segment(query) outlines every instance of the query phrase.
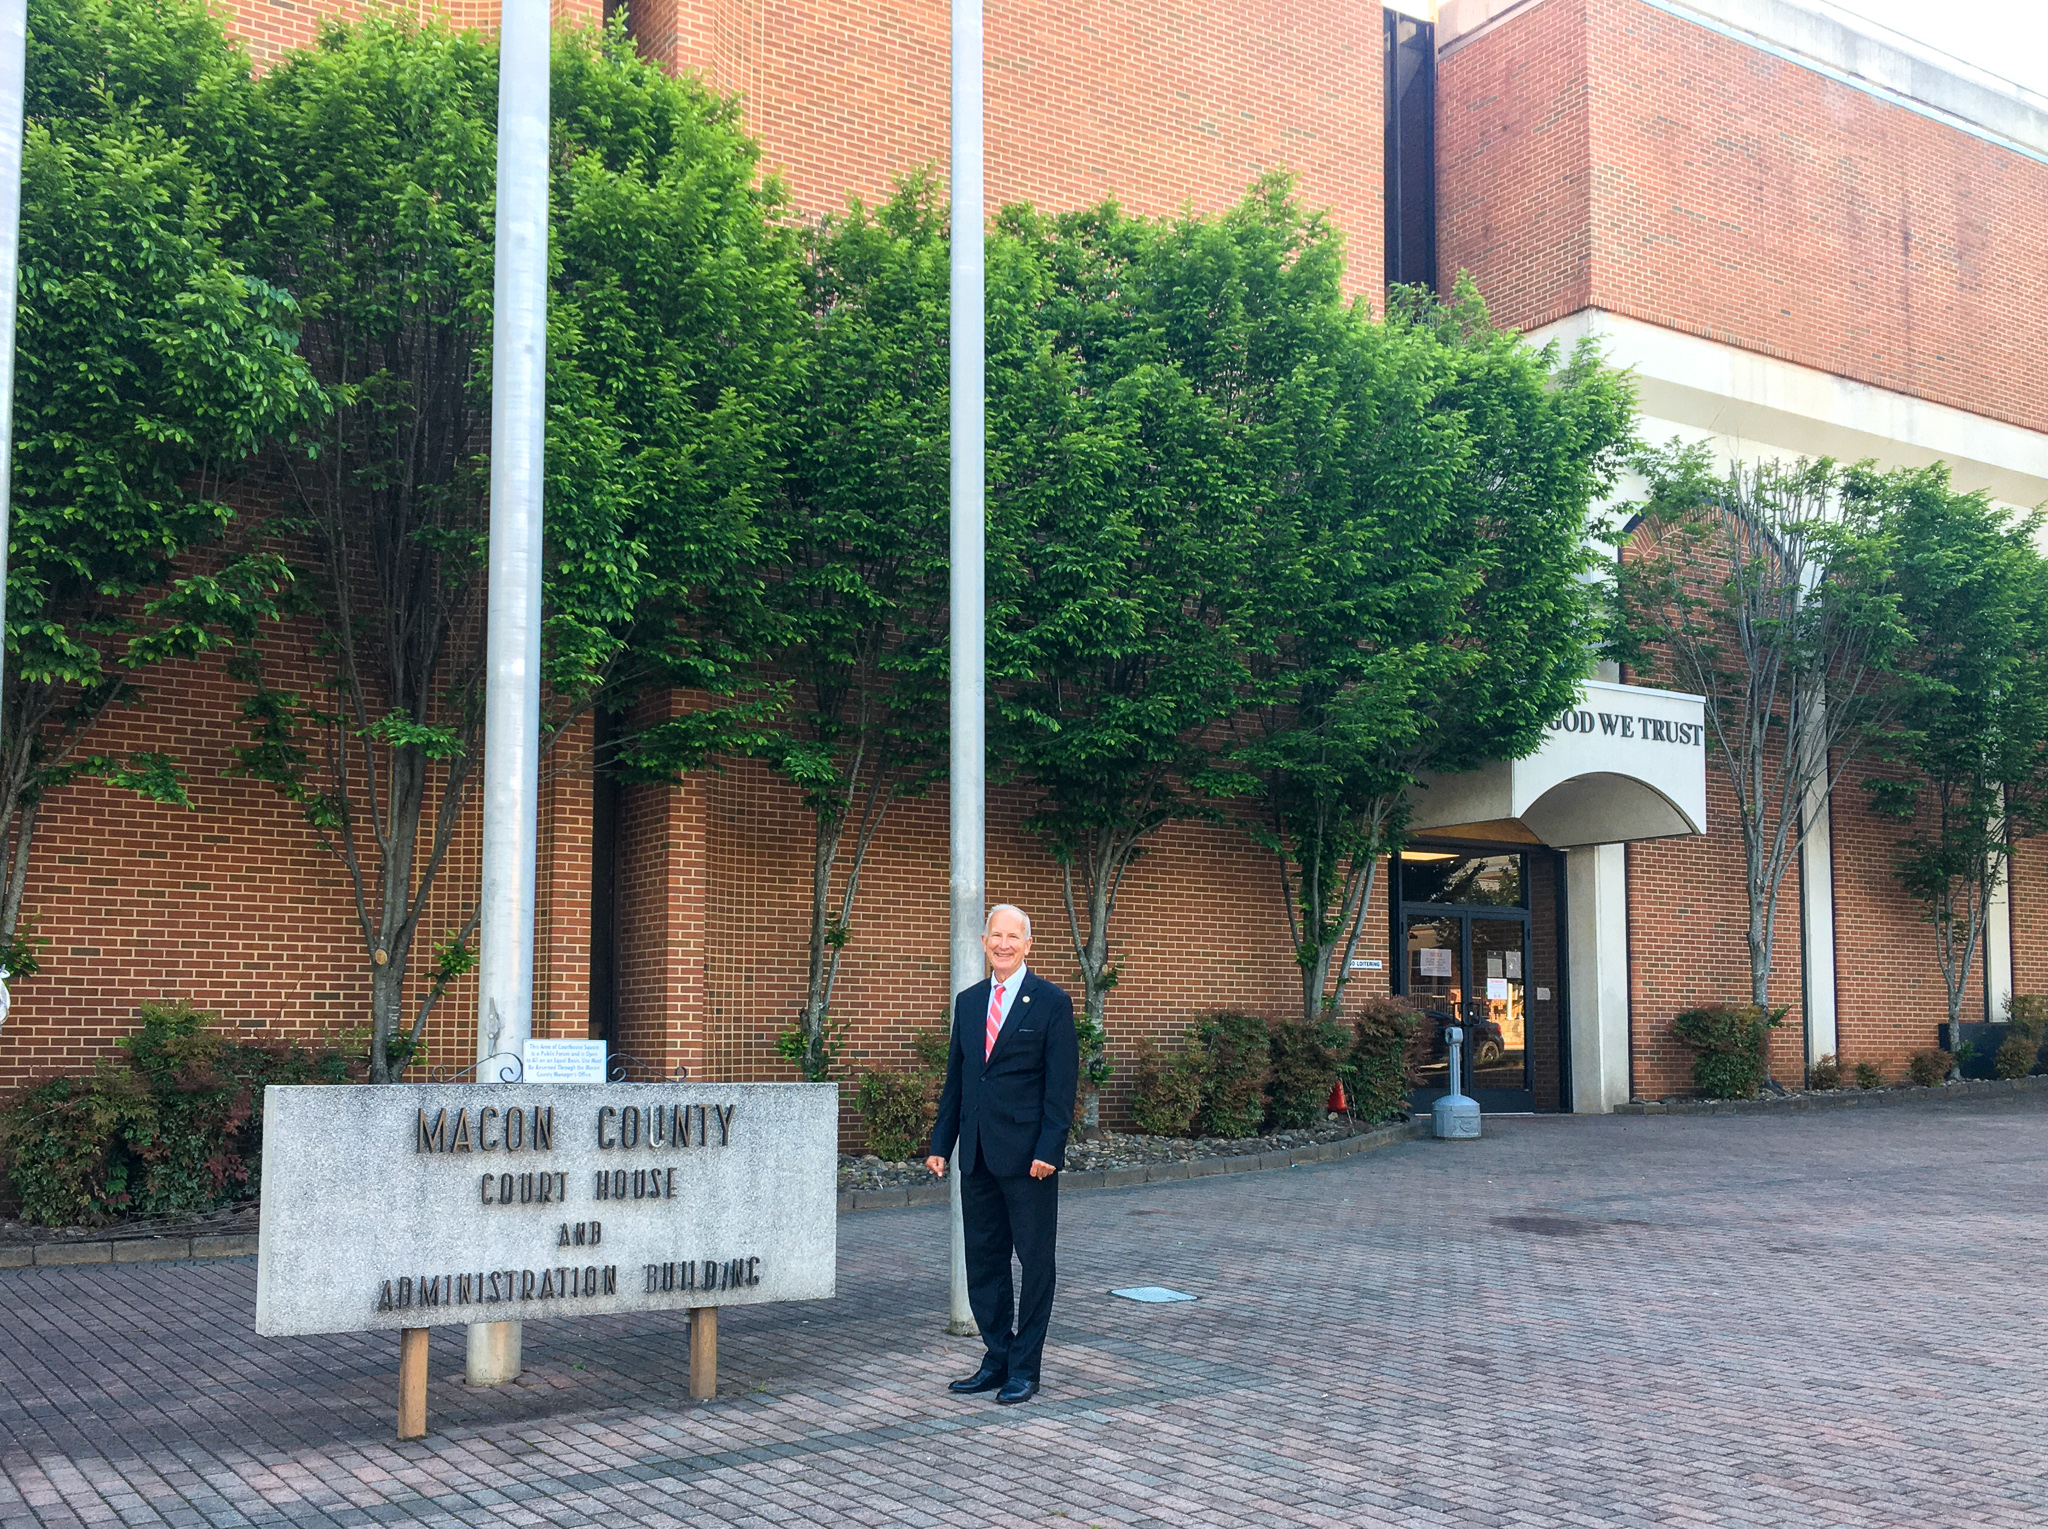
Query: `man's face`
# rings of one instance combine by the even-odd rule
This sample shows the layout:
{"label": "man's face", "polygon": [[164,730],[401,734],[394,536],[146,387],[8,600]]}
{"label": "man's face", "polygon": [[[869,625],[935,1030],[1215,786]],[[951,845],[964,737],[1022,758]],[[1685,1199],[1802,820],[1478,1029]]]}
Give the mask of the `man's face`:
{"label": "man's face", "polygon": [[1007,980],[1027,959],[1032,943],[1020,916],[1007,910],[999,910],[991,919],[982,940],[985,953],[995,978],[999,982]]}

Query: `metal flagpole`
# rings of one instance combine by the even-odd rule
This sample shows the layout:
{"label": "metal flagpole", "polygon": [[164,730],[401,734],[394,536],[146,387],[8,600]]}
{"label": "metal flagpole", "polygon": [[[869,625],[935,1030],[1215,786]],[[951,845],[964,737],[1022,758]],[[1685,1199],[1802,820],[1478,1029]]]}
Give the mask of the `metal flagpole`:
{"label": "metal flagpole", "polygon": [[[14,386],[25,80],[26,0],[0,0],[0,697],[4,697],[7,557],[11,524],[12,409]],[[9,1007],[5,968],[0,968],[0,1023],[4,1023]]]}
{"label": "metal flagpole", "polygon": [[[985,976],[981,944],[985,897],[985,691],[983,49],[981,0],[951,0],[950,437],[950,987],[955,996]],[[958,1151],[951,1183],[951,1307],[948,1333],[968,1336],[977,1332],[967,1296]]]}
{"label": "metal flagpole", "polygon": [[[501,14],[493,336],[492,410],[478,1035],[479,1059],[506,1052],[522,1057],[531,1028],[537,843],[545,354],[547,304],[550,11],[548,0],[503,0]],[[471,1324],[466,1375],[472,1385],[504,1384],[520,1372],[520,1323]]]}

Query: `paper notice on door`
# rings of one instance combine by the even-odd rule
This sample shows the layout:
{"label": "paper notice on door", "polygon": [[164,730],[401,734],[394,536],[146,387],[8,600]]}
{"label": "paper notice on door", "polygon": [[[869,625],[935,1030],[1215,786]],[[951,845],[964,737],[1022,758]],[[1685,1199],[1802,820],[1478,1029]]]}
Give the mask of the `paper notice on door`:
{"label": "paper notice on door", "polygon": [[1486,996],[1489,1001],[1506,1001],[1509,997],[1509,979],[1489,977],[1486,983]]}
{"label": "paper notice on door", "polygon": [[1523,976],[1522,967],[1522,953],[1518,951],[1505,952],[1505,976],[1511,979],[1519,979]]}
{"label": "paper notice on door", "polygon": [[1418,952],[1420,960],[1419,974],[1424,977],[1450,978],[1452,974],[1451,952],[1446,948],[1423,948]]}

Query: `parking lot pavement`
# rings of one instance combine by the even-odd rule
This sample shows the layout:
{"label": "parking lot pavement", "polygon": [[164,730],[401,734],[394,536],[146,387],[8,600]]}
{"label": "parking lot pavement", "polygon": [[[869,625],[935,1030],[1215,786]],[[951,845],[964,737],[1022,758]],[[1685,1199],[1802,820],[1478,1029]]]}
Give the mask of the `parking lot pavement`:
{"label": "parking lot pavement", "polygon": [[[2038,1095],[1834,1115],[1493,1120],[1480,1143],[1414,1142],[1339,1164],[1070,1196],[1063,1204],[1061,1288],[1040,1400],[1016,1409],[945,1395],[943,1383],[974,1368],[978,1344],[945,1337],[945,1219],[940,1207],[841,1216],[840,1295],[834,1302],[726,1311],[719,1398],[688,1404],[684,1324],[666,1316],[528,1324],[522,1382],[473,1394],[462,1383],[461,1329],[435,1330],[427,1440],[393,1443],[396,1343],[392,1334],[267,1341],[251,1333],[252,1262],[33,1269],[0,1273],[0,1524],[217,1526],[282,1523],[1097,1526],[1552,1525],[2035,1526],[2048,1523],[2048,1391],[2039,1383],[2041,1254],[2048,1245],[2048,1099]],[[1192,1303],[1138,1306],[1106,1292],[1146,1283],[1199,1295]]]}

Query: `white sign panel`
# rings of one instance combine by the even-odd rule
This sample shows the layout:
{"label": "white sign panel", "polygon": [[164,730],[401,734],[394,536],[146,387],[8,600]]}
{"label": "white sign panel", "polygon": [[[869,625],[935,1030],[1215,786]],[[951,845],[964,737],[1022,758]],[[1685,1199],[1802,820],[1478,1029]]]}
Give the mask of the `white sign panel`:
{"label": "white sign panel", "polygon": [[607,1081],[607,1054],[605,1041],[600,1040],[527,1039],[523,1047],[523,1083],[602,1083]]}
{"label": "white sign panel", "polygon": [[1706,828],[1706,715],[1701,696],[1587,680],[1579,703],[1550,720],[1538,748],[1524,759],[1488,763],[1468,772],[1421,777],[1409,794],[1412,832],[1515,822],[1548,846],[1565,847],[1704,833]]}
{"label": "white sign panel", "polygon": [[293,1086],[266,1089],[256,1328],[266,1336],[366,1330],[829,1298],[835,1291],[838,1098],[836,1084],[692,1084]]}
{"label": "white sign panel", "polygon": [[1508,979],[1501,977],[1489,977],[1486,981],[1486,996],[1489,1001],[1507,1001],[1510,995]]}
{"label": "white sign panel", "polygon": [[1435,977],[1448,978],[1452,976],[1452,952],[1447,948],[1424,947],[1418,952],[1420,959],[1419,974],[1424,977]]}

